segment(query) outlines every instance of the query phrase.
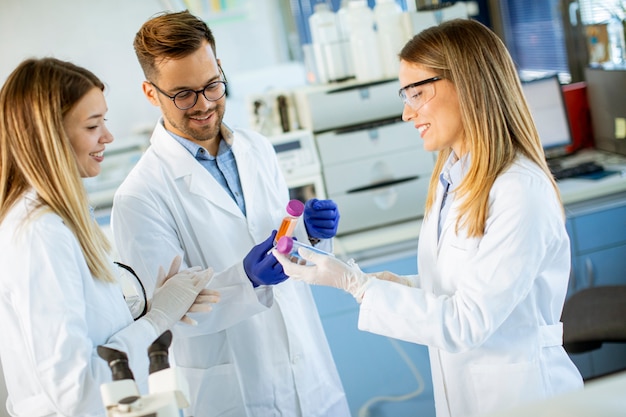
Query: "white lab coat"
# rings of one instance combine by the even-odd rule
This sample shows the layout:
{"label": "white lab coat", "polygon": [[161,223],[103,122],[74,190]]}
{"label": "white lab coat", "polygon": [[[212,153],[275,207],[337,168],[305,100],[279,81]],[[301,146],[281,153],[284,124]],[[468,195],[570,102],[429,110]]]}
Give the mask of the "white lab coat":
{"label": "white lab coat", "polygon": [[[171,137],[159,121],[151,139],[151,145],[117,191],[112,211],[112,227],[117,248],[123,261],[131,265],[144,281],[155,276],[155,265],[167,265],[176,254],[184,255],[185,266],[213,267],[216,273],[209,286],[222,292],[221,300],[209,314],[193,314],[200,324],[195,328],[181,324],[176,327],[172,348],[175,363],[184,371],[192,390],[192,406],[185,412],[196,417],[231,416],[349,416],[348,406],[310,289],[305,284],[288,280],[276,286],[260,286],[255,290],[244,272],[242,260],[253,246],[268,238],[273,229],[277,229],[285,213],[288,191],[272,146],[267,139],[251,131],[235,130],[232,148],[239,171],[247,212],[245,217],[234,201],[206,169],[199,164],[190,153]],[[153,292],[154,282],[148,281],[148,293]]]}
{"label": "white lab coat", "polygon": [[95,280],[89,270],[74,234],[65,226],[60,217],[49,212],[39,216],[32,216],[26,224],[22,222],[34,209],[36,195],[31,191],[15,205],[0,226],[0,263],[2,270],[0,277],[0,309],[1,325],[0,352],[8,393],[7,408],[11,416],[37,417],[42,416],[106,416],[100,393],[100,385],[112,380],[111,371],[106,361],[97,356],[97,345],[103,345],[126,352],[129,357],[129,365],[145,394],[148,369],[147,348],[158,336],[154,327],[145,320],[133,321],[119,285]]}
{"label": "white lab coat", "polygon": [[441,238],[437,240],[438,211],[444,191],[440,185],[433,208],[423,223],[418,248],[418,276],[411,277],[416,289],[377,279],[367,290],[360,308],[359,329],[429,346],[430,359],[437,417],[465,417],[474,416],[544,398],[582,387],[582,378],[562,347],[562,327],[560,317],[567,289],[570,266],[570,250],[561,207],[551,184],[537,166],[521,156],[516,163],[496,180],[490,192],[489,209],[485,233],[482,238],[467,238],[464,230],[454,233],[459,201],[453,202],[442,229]]}

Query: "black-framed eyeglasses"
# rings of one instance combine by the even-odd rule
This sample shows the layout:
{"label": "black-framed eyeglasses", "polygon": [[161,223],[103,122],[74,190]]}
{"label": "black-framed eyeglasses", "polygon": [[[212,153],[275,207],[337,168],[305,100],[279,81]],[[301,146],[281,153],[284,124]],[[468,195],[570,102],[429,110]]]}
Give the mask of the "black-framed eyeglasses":
{"label": "black-framed eyeglasses", "polygon": [[160,93],[172,100],[176,107],[181,110],[186,110],[195,106],[197,102],[200,92],[209,101],[216,101],[222,98],[226,93],[227,80],[224,74],[220,67],[220,72],[225,80],[213,81],[200,90],[195,90],[189,89],[180,91],[172,96],[171,96],[165,92],[154,83],[149,81],[156,89]]}
{"label": "black-framed eyeglasses", "polygon": [[410,84],[400,89],[398,93],[401,100],[415,111],[418,110],[435,96],[435,85],[432,83],[444,79],[438,76],[430,78]]}

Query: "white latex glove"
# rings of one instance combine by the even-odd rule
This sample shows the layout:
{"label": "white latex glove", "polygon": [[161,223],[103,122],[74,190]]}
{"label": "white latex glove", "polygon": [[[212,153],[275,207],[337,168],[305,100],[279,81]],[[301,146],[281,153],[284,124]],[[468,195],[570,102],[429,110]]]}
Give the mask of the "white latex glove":
{"label": "white latex glove", "polygon": [[[220,298],[220,294],[218,291],[206,289],[202,289],[187,312],[209,312],[212,308],[211,304],[219,302]],[[166,276],[164,269],[160,265],[158,272],[156,286],[157,289],[163,286],[166,281],[178,273],[182,263],[182,259],[178,254],[173,260]],[[181,319],[182,322],[191,325],[197,325],[197,321],[185,314]],[[187,270],[188,271],[200,271],[201,267],[194,267]]]}
{"label": "white latex glove", "polygon": [[300,265],[293,262],[274,248],[271,252],[281,264],[286,275],[295,280],[302,281],[311,284],[329,286],[341,289],[353,295],[359,303],[362,299],[363,295],[370,279],[368,275],[361,271],[356,263],[352,259],[345,263],[334,257],[313,252],[305,248],[300,248],[298,252],[302,258],[314,264],[315,265]]}
{"label": "white latex glove", "polygon": [[[159,272],[159,278],[164,277],[157,282],[157,287],[154,293],[149,310],[144,318],[151,322],[159,334],[171,328],[177,321],[182,319],[189,310],[194,304],[199,295],[213,276],[213,270],[210,268],[199,272],[197,267],[171,275],[164,276],[161,268]],[[170,269],[170,273],[181,265],[175,258]]]}

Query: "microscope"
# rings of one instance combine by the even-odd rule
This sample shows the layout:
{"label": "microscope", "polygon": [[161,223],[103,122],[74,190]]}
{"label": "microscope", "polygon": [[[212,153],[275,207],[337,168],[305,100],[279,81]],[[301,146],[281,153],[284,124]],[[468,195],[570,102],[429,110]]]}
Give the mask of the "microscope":
{"label": "microscope", "polygon": [[148,379],[149,389],[149,395],[141,395],[135,382],[133,374],[129,367],[127,353],[103,346],[98,346],[97,351],[98,355],[107,362],[111,370],[113,382],[101,384],[101,396],[107,411],[107,417],[179,417],[183,415],[181,409],[189,407],[189,386],[183,375],[175,368],[169,368],[168,350],[172,340],[172,333],[168,330],[158,337],[148,348],[149,364],[149,375]]}

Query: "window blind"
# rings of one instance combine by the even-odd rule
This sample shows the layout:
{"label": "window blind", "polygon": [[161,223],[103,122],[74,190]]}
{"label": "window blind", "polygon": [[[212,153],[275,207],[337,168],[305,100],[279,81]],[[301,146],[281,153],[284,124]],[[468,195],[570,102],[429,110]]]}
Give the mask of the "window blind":
{"label": "window blind", "polygon": [[564,36],[562,15],[559,6],[559,0],[505,0],[500,3],[503,27],[505,32],[505,42],[520,72],[525,73],[546,72],[569,73]]}

